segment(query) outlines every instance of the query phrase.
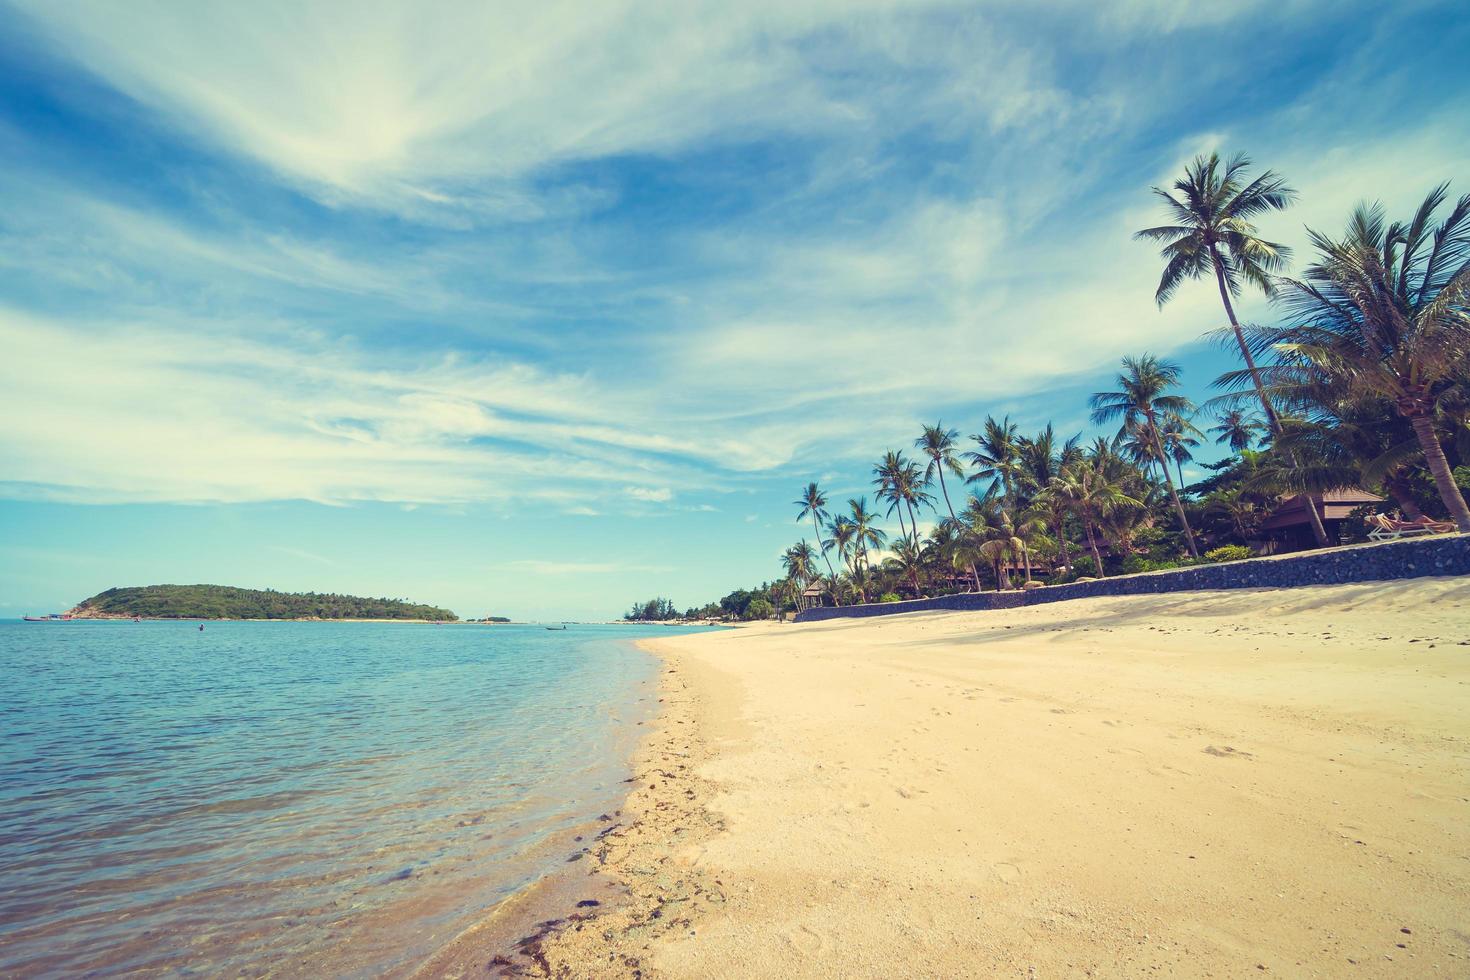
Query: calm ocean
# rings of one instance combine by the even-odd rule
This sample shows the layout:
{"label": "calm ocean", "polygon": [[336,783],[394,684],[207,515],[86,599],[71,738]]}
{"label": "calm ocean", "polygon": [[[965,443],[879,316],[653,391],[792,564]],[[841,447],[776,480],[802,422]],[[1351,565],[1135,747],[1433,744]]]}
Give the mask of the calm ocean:
{"label": "calm ocean", "polygon": [[657,663],[630,641],[669,630],[588,626],[567,629],[358,623],[264,623],[114,622],[0,623],[0,975],[74,975],[83,971],[231,975],[401,973],[475,921],[496,901],[565,861],[567,834],[621,800],[629,751],[655,700]]}

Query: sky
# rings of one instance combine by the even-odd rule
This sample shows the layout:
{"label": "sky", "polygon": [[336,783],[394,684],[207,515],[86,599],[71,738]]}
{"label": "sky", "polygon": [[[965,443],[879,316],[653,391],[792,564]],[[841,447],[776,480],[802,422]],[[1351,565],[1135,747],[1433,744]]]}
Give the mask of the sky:
{"label": "sky", "polygon": [[[603,3],[0,1],[0,617],[59,610],[109,586],[200,582],[397,597],[445,605],[463,616],[607,618],[654,594],[687,608],[778,575],[780,551],[806,535],[791,502],[814,479],[837,501],[869,491],[871,461],[937,420],[971,434],[988,414],[1089,435],[1086,395],[1108,387],[1121,355],[1149,352],[1179,360],[1196,401],[1235,360],[1199,339],[1224,319],[1212,283],[1190,284],[1162,311],[1152,301],[1161,263],[1131,232],[1161,222],[1148,188],[1172,180],[1195,153],[1241,151],[1290,178],[1300,202],[1261,221],[1263,234],[1304,251],[1306,225],[1336,231],[1364,198],[1403,214],[1440,180],[1470,191],[1470,7],[1436,2],[1064,0]],[[1270,305],[1250,296],[1241,315],[1267,319]]]}

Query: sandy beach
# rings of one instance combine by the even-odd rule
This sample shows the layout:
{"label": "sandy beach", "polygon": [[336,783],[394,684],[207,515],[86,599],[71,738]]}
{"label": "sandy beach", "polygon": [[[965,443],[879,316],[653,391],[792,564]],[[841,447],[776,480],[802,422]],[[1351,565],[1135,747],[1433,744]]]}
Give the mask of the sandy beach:
{"label": "sandy beach", "polygon": [[[566,976],[716,977],[1258,975],[1466,976],[1470,971],[1470,581],[1434,579],[1371,585],[1077,601],[1004,613],[948,613],[756,628],[646,641],[666,659],[663,714],[639,756],[637,788],[601,838],[590,845],[586,890],[623,890],[625,899],[580,913],[531,946],[530,972]],[[448,974],[484,970],[484,958],[468,949]]]}

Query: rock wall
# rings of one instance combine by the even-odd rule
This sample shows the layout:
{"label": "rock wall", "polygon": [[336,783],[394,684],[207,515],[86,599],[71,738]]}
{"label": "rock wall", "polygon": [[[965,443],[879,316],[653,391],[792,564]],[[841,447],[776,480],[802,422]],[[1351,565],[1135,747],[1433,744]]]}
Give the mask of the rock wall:
{"label": "rock wall", "polygon": [[933,610],[996,610],[1087,597],[1166,593],[1180,591],[1295,587],[1438,576],[1470,574],[1470,536],[1454,534],[1343,548],[1278,557],[1261,558],[1134,575],[1020,591],[971,593],[891,603],[807,609],[795,618],[798,623],[843,617],[861,617]]}

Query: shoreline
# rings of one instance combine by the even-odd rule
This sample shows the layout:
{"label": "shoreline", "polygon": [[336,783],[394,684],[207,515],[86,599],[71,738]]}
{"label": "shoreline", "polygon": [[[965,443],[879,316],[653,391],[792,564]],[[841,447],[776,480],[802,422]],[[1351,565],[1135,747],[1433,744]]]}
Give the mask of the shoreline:
{"label": "shoreline", "polygon": [[1458,974],[1470,959],[1462,897],[1470,887],[1470,747],[1470,580],[1463,577],[1295,589],[1102,598],[1002,612],[946,613],[762,627],[641,642],[663,659],[661,715],[635,756],[636,783],[613,829],[591,847],[593,881],[625,888],[622,900],[546,927],[499,975],[628,976],[1136,975],[1149,970],[1222,974]]}
{"label": "shoreline", "polygon": [[488,910],[484,919],[467,928],[408,974],[416,979],[469,977],[640,976],[651,940],[688,926],[701,909],[723,902],[722,884],[698,872],[690,858],[725,825],[706,805],[713,789],[695,770],[712,756],[705,734],[696,727],[703,695],[691,674],[664,645],[684,638],[660,637],[635,640],[634,644],[658,661],[657,704],[639,724],[647,728],[629,758],[629,789],[620,807],[594,819],[572,843],[568,866],[548,873]]}

